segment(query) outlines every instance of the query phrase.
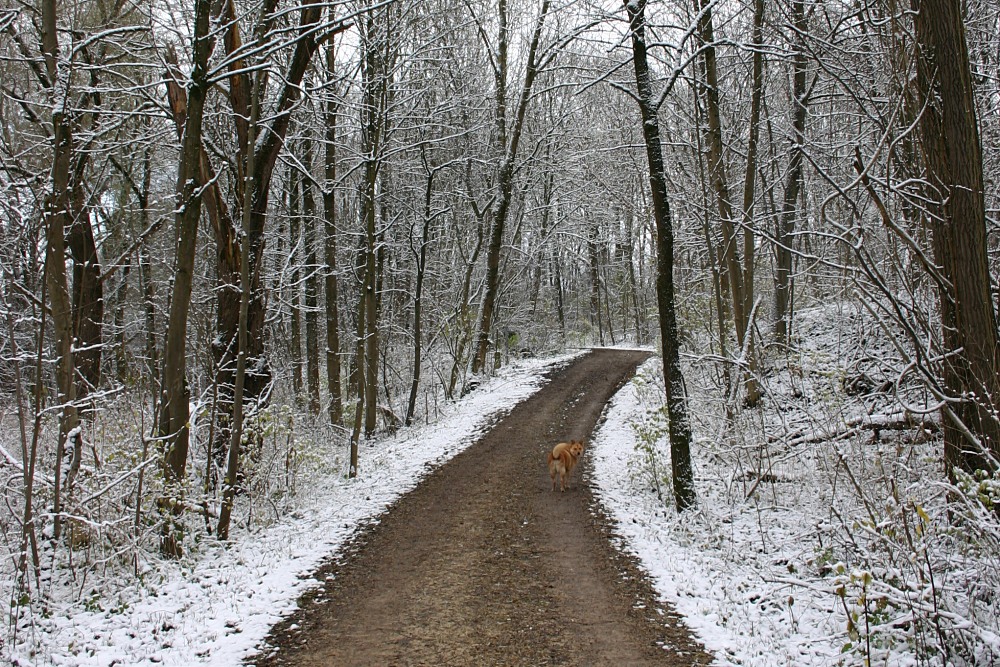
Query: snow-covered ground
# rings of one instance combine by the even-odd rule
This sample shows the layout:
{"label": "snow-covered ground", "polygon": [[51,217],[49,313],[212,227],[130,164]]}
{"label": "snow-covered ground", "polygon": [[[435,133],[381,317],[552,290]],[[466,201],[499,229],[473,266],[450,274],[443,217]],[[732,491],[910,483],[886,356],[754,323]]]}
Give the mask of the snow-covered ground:
{"label": "snow-covered ground", "polygon": [[[20,628],[16,644],[5,647],[1,654],[14,665],[38,667],[52,665],[111,667],[154,665],[233,667],[253,653],[273,623],[294,610],[298,596],[318,582],[308,577],[321,561],[333,555],[357,529],[373,521],[398,497],[413,488],[428,472],[459,453],[500,418],[543,385],[543,374],[577,356],[573,354],[542,361],[522,361],[505,369],[474,392],[447,408],[446,414],[434,424],[401,430],[397,436],[362,447],[360,476],[350,480],[340,475],[331,476],[299,496],[304,502],[289,516],[269,527],[252,534],[234,529],[233,541],[228,547],[203,541],[196,552],[177,563],[158,561],[148,564],[141,582],[119,587],[108,581],[98,596],[79,596],[51,606],[47,613],[35,613],[31,624]],[[2,600],[11,600],[11,579],[0,583]],[[90,590],[91,583],[77,582],[76,590]]]}
{"label": "snow-covered ground", "polygon": [[[953,540],[936,485],[941,450],[933,437],[874,436],[863,425],[892,421],[895,402],[877,396],[864,400],[843,395],[845,370],[863,367],[868,353],[854,345],[821,338],[829,314],[802,314],[801,325],[812,338],[791,358],[764,374],[769,404],[758,410],[737,410],[727,418],[709,373],[694,358],[687,361],[698,509],[678,516],[670,502],[669,463],[658,360],[652,359],[614,398],[588,452],[590,481],[616,525],[621,547],[637,554],[664,600],[674,606],[721,665],[779,666],[862,665],[991,665],[1000,648],[994,598],[981,590],[963,601],[970,584],[996,575],[995,558],[965,551],[960,569],[951,558]],[[545,372],[569,357],[516,363],[450,407],[435,424],[411,428],[363,448],[361,475],[350,481],[334,473],[298,496],[296,511],[251,534],[241,528],[227,548],[206,541],[180,562],[149,561],[140,583],[108,584],[98,595],[72,595],[20,628],[17,642],[2,648],[14,665],[237,665],[254,652],[272,624],[295,609],[296,599],[315,582],[308,574],[433,468],[455,455],[540,386]],[[927,604],[949,604],[936,631],[965,633],[980,659],[935,658],[933,640],[921,635]],[[923,586],[922,558],[939,578]],[[915,527],[903,544],[900,525]],[[10,600],[10,582],[3,581],[0,593]],[[878,368],[865,367],[866,375],[879,381]],[[75,582],[76,591],[90,590],[94,583]]]}
{"label": "snow-covered ground", "polygon": [[919,410],[926,399],[919,384],[906,385],[899,376],[887,391],[886,370],[896,365],[884,337],[865,315],[828,306],[797,313],[799,334],[796,350],[759,371],[765,398],[757,409],[730,404],[728,414],[708,365],[690,357],[686,365],[697,509],[679,514],[673,509],[660,360],[652,358],[614,398],[591,450],[593,481],[608,514],[616,521],[622,547],[639,557],[662,597],[675,606],[720,664],[760,667],[855,665],[975,667],[1000,667],[998,523],[988,506],[999,498],[996,475],[958,490],[944,480],[942,444],[933,410]]}
{"label": "snow-covered ground", "polygon": [[[753,503],[732,507],[721,479],[699,455],[705,451],[696,444],[694,450],[699,508],[679,516],[670,502],[669,455],[663,443],[648,443],[640,435],[647,411],[655,410],[655,393],[648,390],[660,368],[656,358],[640,368],[639,379],[626,385],[611,401],[604,424],[592,443],[593,480],[604,508],[617,523],[622,547],[638,556],[661,596],[674,606],[721,665],[783,666],[834,665],[841,658],[840,648],[844,643],[844,619],[836,613],[832,592],[800,585],[791,569],[809,555],[810,517],[824,515],[824,509],[805,499],[796,507],[755,507]],[[661,476],[659,496],[653,476]],[[769,523],[768,531],[760,530],[761,521]]]}

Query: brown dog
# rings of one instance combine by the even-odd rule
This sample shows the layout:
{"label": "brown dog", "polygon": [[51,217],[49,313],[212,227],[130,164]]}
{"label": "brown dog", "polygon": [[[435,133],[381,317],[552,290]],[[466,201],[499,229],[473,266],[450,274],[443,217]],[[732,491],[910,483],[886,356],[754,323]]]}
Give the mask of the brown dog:
{"label": "brown dog", "polygon": [[555,491],[556,476],[559,476],[560,491],[564,491],[566,481],[584,450],[584,445],[582,441],[575,441],[559,442],[548,455],[547,460],[549,470],[552,481],[552,490]]}

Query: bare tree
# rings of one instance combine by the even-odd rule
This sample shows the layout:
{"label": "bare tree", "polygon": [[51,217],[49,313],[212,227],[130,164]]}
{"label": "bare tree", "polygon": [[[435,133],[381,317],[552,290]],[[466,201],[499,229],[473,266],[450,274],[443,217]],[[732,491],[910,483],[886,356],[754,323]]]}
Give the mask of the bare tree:
{"label": "bare tree", "polygon": [[944,352],[944,386],[948,394],[942,408],[945,438],[945,457],[950,476],[957,470],[1000,469],[1000,343],[990,290],[990,276],[987,253],[982,151],[976,115],[975,100],[961,3],[956,0],[914,0],[917,51],[917,73],[922,105],[919,125],[926,172],[934,258],[942,273],[940,302]]}
{"label": "bare tree", "polygon": [[202,145],[202,123],[206,98],[210,84],[208,73],[208,61],[214,45],[209,33],[210,13],[209,0],[196,0],[192,50],[192,68],[188,90],[182,149],[178,164],[175,267],[167,334],[163,353],[164,371],[159,434],[164,443],[163,470],[166,490],[160,504],[164,512],[164,525],[161,535],[161,550],[165,555],[178,557],[182,554],[180,525],[177,519],[182,512],[190,431],[189,397],[186,379],[186,350],[187,326],[194,275],[195,246],[202,201],[202,194],[197,171],[201,163]]}
{"label": "bare tree", "polygon": [[776,265],[774,323],[776,340],[787,344],[790,333],[793,304],[792,260],[795,243],[795,220],[803,180],[805,128],[809,92],[806,80],[807,56],[804,43],[807,33],[805,6],[804,0],[792,0],[792,29],[794,44],[792,71],[793,82],[792,93],[792,141],[781,212],[775,232]]}
{"label": "bare tree", "polygon": [[500,283],[500,267],[504,235],[514,193],[515,166],[533,86],[538,73],[552,57],[540,58],[539,45],[549,8],[549,0],[542,2],[528,49],[524,76],[513,120],[508,133],[507,105],[506,94],[508,79],[508,53],[509,43],[507,7],[506,0],[499,0],[500,26],[496,60],[492,62],[496,83],[496,123],[502,155],[497,174],[486,260],[486,284],[481,308],[479,330],[472,365],[473,373],[485,371],[487,355]]}
{"label": "bare tree", "polygon": [[[338,425],[342,421],[343,409],[341,374],[339,295],[339,278],[337,272],[337,199],[335,190],[337,179],[337,135],[338,102],[336,98],[336,88],[331,86],[324,108],[325,137],[323,162],[324,166],[324,177],[322,194],[324,213],[324,255],[325,269],[324,280],[326,323],[326,348],[327,386],[330,397],[328,411],[331,424]],[[326,49],[326,74],[332,79],[336,71],[336,54],[332,38]]]}
{"label": "bare tree", "polygon": [[650,188],[657,243],[657,267],[656,288],[663,359],[663,369],[666,392],[674,497],[678,510],[685,510],[696,505],[696,498],[690,452],[691,428],[687,412],[686,397],[679,355],[679,342],[676,322],[673,271],[674,266],[672,221],[665,177],[659,126],[647,56],[645,12],[646,0],[631,0],[624,3],[629,22],[636,87],[636,98],[639,108],[648,163]]}

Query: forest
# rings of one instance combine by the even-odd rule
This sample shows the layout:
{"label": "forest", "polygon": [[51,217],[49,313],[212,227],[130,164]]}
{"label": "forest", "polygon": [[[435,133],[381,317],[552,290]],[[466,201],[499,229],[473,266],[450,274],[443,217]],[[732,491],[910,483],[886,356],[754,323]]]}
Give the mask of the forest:
{"label": "forest", "polygon": [[[839,460],[837,493],[850,498],[857,516],[837,517],[844,553],[829,561],[869,564],[830,594],[844,602],[857,584],[856,607],[903,610],[884,628],[907,638],[919,664],[990,664],[1000,650],[1000,328],[1000,4],[994,0],[625,0],[157,0],[41,0],[0,5],[0,470],[5,502],[0,506],[7,645],[31,642],[29,629],[56,599],[83,595],[87,577],[139,581],[153,564],[196,558],[208,542],[242,540],[294,510],[304,490],[329,478],[363,478],[373,447],[414,425],[429,424],[513,363],[595,346],[641,346],[661,352],[662,411],[639,437],[662,443],[662,504],[675,513],[697,512],[703,440],[747,466],[745,498],[781,480],[768,466],[775,445],[809,448]],[[833,394],[861,409],[812,431],[771,429],[791,401],[828,405]],[[889,453],[843,455],[844,438],[892,439]],[[818,317],[841,343],[832,367],[812,338]],[[777,377],[824,379],[824,392],[775,392]],[[846,613],[854,649],[872,657],[872,641],[858,643],[859,617]],[[708,403],[720,418],[708,429],[699,411]]]}

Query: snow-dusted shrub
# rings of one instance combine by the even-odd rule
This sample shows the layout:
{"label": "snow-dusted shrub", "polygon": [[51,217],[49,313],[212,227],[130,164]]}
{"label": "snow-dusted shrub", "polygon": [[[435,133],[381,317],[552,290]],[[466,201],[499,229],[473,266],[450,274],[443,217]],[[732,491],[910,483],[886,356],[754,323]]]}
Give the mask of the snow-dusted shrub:
{"label": "snow-dusted shrub", "polygon": [[[988,665],[1000,662],[1000,523],[996,510],[999,485],[996,476],[965,476],[952,486],[946,478],[937,412],[913,409],[929,402],[920,383],[900,373],[901,359],[885,334],[885,326],[863,312],[835,304],[796,314],[797,336],[790,348],[764,352],[758,379],[765,395],[758,408],[750,409],[721,395],[717,378],[720,359],[689,357],[686,374],[695,438],[693,449],[699,507],[696,515],[672,519],[671,498],[665,497],[659,510],[669,518],[655,533],[661,541],[700,546],[681,571],[710,560],[715,585],[692,594],[705,597],[697,606],[737,637],[754,664]],[[670,467],[665,420],[658,410],[663,401],[662,381],[656,369],[647,367],[636,384],[642,407],[632,422],[633,453],[628,463],[632,491],[648,495]],[[757,627],[750,639],[746,627]]]}

